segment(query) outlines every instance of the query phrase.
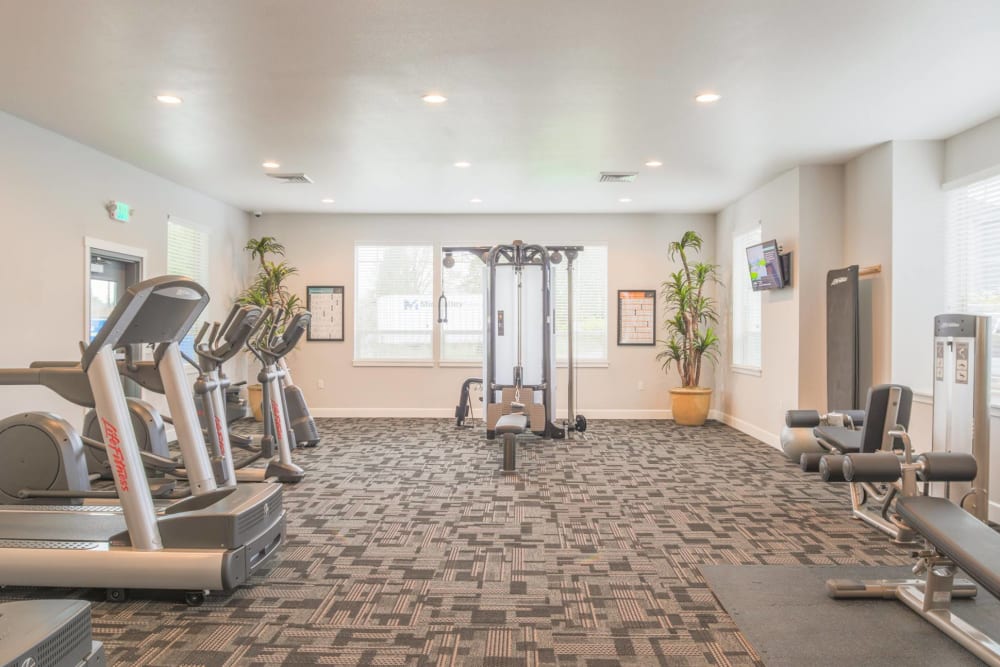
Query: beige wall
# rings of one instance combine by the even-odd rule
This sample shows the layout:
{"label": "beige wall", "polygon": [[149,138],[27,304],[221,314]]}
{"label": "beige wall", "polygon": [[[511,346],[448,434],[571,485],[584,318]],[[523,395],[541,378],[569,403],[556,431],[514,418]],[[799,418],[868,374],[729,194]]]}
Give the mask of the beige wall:
{"label": "beige wall", "polygon": [[[722,362],[716,372],[717,393],[715,407],[730,423],[764,441],[777,446],[777,433],[784,411],[798,405],[799,373],[799,301],[797,289],[802,264],[798,241],[800,170],[794,169],[783,174],[724,209],[717,217],[716,245],[722,284],[728,287],[719,290],[722,315],[723,349]],[[728,288],[732,284],[733,236],[747,231],[756,225],[761,225],[763,239],[776,239],[786,250],[793,253],[791,288],[761,293],[762,325],[762,370],[759,376],[732,369],[731,326],[731,299]]]}
{"label": "beige wall", "polygon": [[892,142],[875,147],[845,164],[843,262],[845,266],[855,264],[861,267],[881,265],[881,273],[863,279],[871,292],[871,377],[862,382],[863,394],[867,386],[891,381],[891,371],[892,225],[893,190],[892,185]]}
{"label": "beige wall", "polygon": [[838,165],[800,166],[799,216],[798,220],[799,250],[794,260],[799,264],[798,283],[793,286],[799,294],[799,377],[798,406],[827,406],[826,341],[826,280],[828,271],[845,266],[841,240],[844,235],[844,168]]}
{"label": "beige wall", "polygon": [[[144,250],[147,254],[146,277],[164,273],[166,263],[166,220],[171,214],[204,227],[209,232],[213,261],[209,286],[213,299],[209,314],[221,317],[244,282],[247,267],[240,251],[247,237],[248,221],[246,213],[6,114],[0,113],[0,230],[4,239],[4,254],[0,272],[5,286],[6,325],[0,339],[0,367],[21,367],[36,359],[79,359],[78,343],[85,333],[85,236]],[[52,410],[76,422],[81,411],[42,388],[0,387],[4,415],[19,411]],[[134,206],[135,218],[127,225],[110,220],[102,205],[113,198]],[[234,374],[242,377],[243,371],[236,367]]]}
{"label": "beige wall", "polygon": [[[354,246],[357,241],[415,242],[441,244],[490,244],[518,239],[543,243],[607,243],[609,259],[608,292],[608,362],[606,367],[584,367],[578,371],[578,412],[591,417],[662,417],[668,415],[669,387],[676,385],[675,372],[665,376],[655,359],[656,350],[648,347],[620,347],[616,346],[617,289],[658,289],[671,267],[666,255],[667,244],[688,229],[697,229],[705,238],[705,259],[714,260],[714,218],[709,215],[448,215],[430,216],[302,215],[268,215],[252,224],[251,233],[275,235],[287,247],[287,259],[301,271],[292,283],[293,291],[304,295],[306,285],[344,285],[345,289],[346,342],[306,342],[291,356],[290,364],[314,411],[319,415],[400,416],[452,416],[463,379],[481,374],[478,367],[374,367],[353,365],[353,331]],[[565,409],[565,372],[560,377],[559,409]]]}

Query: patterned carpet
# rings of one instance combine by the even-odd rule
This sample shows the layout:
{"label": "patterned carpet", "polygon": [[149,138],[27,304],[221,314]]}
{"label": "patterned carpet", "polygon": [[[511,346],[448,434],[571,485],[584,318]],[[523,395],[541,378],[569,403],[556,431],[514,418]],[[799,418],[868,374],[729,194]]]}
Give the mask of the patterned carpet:
{"label": "patterned carpet", "polygon": [[805,476],[776,450],[714,421],[700,429],[683,428],[666,421],[597,421],[582,438],[562,441],[530,440],[520,448],[517,474],[502,474],[499,441],[487,442],[479,431],[456,429],[450,420],[318,420],[325,441],[315,449],[295,452],[309,476],[284,494],[290,520],[288,543],[261,576],[229,597],[213,596],[200,608],[188,608],[174,597],[137,598],[123,604],[106,603],[100,591],[5,589],[0,601],[41,595],[92,599],[96,637],[104,642],[112,665],[480,665],[491,667],[550,665],[756,665],[763,664],[708,588],[698,569],[702,564],[908,564],[909,558],[884,537],[848,518],[847,491]]}

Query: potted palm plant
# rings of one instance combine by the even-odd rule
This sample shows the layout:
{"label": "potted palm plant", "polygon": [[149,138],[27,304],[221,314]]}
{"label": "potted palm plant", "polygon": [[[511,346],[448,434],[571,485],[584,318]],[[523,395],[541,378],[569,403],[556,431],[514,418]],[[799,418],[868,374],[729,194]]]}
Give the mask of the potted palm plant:
{"label": "potted palm plant", "polygon": [[696,253],[701,251],[703,238],[695,231],[686,231],[678,241],[671,242],[668,247],[668,255],[671,261],[680,260],[681,268],[672,274],[661,286],[665,309],[665,329],[667,337],[657,342],[664,348],[656,355],[666,373],[673,364],[679,373],[682,386],[671,389],[671,406],[674,419],[679,425],[701,426],[708,417],[712,389],[699,386],[704,361],[715,363],[718,357],[719,339],[712,326],[718,322],[715,299],[705,294],[706,285],[717,282],[716,265],[703,262],[693,262],[688,256],[689,252]]}
{"label": "potted palm plant", "polygon": [[[256,274],[251,285],[240,294],[237,301],[242,304],[256,305],[262,308],[270,308],[274,317],[279,318],[279,330],[286,320],[301,309],[301,299],[296,295],[291,293],[286,284],[286,280],[299,271],[284,260],[278,261],[275,256],[284,257],[285,247],[272,236],[263,236],[258,239],[251,238],[244,248],[258,264]],[[251,384],[247,386],[248,399],[256,421],[262,421],[261,403],[262,389],[261,384]]]}

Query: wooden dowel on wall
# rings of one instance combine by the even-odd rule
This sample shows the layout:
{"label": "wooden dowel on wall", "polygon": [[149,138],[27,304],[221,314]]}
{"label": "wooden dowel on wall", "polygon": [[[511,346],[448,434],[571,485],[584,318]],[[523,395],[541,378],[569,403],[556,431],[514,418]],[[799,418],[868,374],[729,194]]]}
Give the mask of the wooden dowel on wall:
{"label": "wooden dowel on wall", "polygon": [[859,277],[863,277],[881,274],[882,268],[880,264],[877,265],[874,265],[860,268],[858,273]]}

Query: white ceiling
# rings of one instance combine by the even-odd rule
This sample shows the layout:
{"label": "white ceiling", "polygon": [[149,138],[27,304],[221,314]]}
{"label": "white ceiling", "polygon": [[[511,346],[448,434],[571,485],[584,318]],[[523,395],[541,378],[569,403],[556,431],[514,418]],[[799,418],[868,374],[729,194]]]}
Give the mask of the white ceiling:
{"label": "white ceiling", "polygon": [[[773,175],[800,162],[839,162],[886,139],[944,138],[1000,113],[1000,0],[600,0],[0,0],[0,108],[247,210],[359,212],[554,212],[717,210]],[[259,163],[278,159],[284,171],[306,171],[317,183],[285,186],[266,179]],[[599,184],[600,170],[638,170],[634,184]],[[697,105],[692,97],[709,88],[725,96],[714,106]],[[172,92],[185,99],[179,108],[157,104],[153,95]],[[442,91],[450,100],[438,108],[419,100],[427,91]],[[642,167],[652,157],[665,162],[659,170]],[[470,160],[471,169],[453,168],[455,160]]]}

